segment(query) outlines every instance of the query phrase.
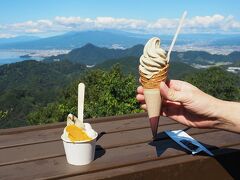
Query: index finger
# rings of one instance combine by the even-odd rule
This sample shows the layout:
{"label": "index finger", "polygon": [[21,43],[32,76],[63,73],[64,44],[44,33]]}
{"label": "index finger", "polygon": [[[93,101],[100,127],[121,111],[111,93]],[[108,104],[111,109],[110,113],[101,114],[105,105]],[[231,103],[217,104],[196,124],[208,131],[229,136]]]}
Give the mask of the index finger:
{"label": "index finger", "polygon": [[144,90],[142,86],[139,86],[137,89],[137,93],[139,94],[143,94]]}
{"label": "index finger", "polygon": [[166,84],[168,87],[177,91],[180,91],[181,89],[181,87],[182,81],[176,80],[168,80],[167,79]]}

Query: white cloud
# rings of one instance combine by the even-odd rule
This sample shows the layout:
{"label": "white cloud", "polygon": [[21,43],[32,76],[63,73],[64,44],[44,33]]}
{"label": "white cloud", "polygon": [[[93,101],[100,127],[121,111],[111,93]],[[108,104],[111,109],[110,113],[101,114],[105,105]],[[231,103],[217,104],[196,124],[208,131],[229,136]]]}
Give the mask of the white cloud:
{"label": "white cloud", "polygon": [[186,21],[186,25],[189,27],[201,27],[208,28],[208,27],[217,25],[222,22],[223,22],[225,18],[224,17],[224,16],[217,14],[216,15],[210,16],[197,16],[190,19]]}
{"label": "white cloud", "polygon": [[10,27],[17,28],[24,28],[29,27],[27,28],[32,27],[30,28],[39,27],[51,27],[53,24],[53,22],[49,20],[41,19],[43,20],[31,21],[32,20],[19,23],[16,23],[9,25]]}
{"label": "white cloud", "polygon": [[212,16],[201,16],[203,17],[197,16],[186,20],[185,27],[188,31],[193,31],[213,32],[217,32],[221,33],[226,32],[230,33],[233,32],[240,32],[240,22],[236,20],[235,19],[233,16],[229,16],[225,17],[221,15],[217,14],[216,14]]}
{"label": "white cloud", "polygon": [[25,32],[28,33],[38,33],[42,32],[42,31],[36,28],[32,28],[34,29],[26,29]]}
{"label": "white cloud", "polygon": [[68,25],[81,23],[85,21],[85,20],[80,17],[66,17],[58,16],[54,18],[56,24],[57,23],[63,25]]}
{"label": "white cloud", "polygon": [[225,24],[223,24],[223,28],[227,30],[228,29],[238,29],[239,31],[240,27],[240,22],[236,20],[235,20],[233,16],[228,16],[225,20]]}
{"label": "white cloud", "polygon": [[[70,17],[58,16],[51,20],[47,19],[43,19],[35,21],[30,20],[28,21],[11,24],[0,24],[0,33],[4,34],[9,33],[15,34],[34,33],[53,33],[62,32],[83,30],[106,29],[116,29],[134,31],[140,31],[150,33],[174,33],[178,24],[179,19],[160,18],[155,21],[149,21],[142,19],[135,19],[119,18],[107,17],[85,18],[74,16]],[[226,33],[231,33],[235,32],[240,33],[240,22],[230,15],[226,17],[220,14],[216,14],[211,16],[196,16],[185,20],[182,32],[189,33],[207,33],[211,32]]]}
{"label": "white cloud", "polygon": [[161,18],[156,21],[148,24],[148,28],[153,29],[163,29],[165,28],[170,29],[168,28],[172,29],[177,27],[176,26],[178,25],[178,20],[176,19],[169,19],[165,18]]}
{"label": "white cloud", "polygon": [[76,28],[76,30],[90,29],[103,28],[113,28],[122,29],[127,28],[132,29],[140,27],[146,24],[146,21],[142,20],[132,19],[121,18],[105,17],[97,17],[94,19],[89,18],[73,17],[63,17],[57,16],[56,18],[55,16],[54,22],[58,25],[64,26],[70,28]]}
{"label": "white cloud", "polygon": [[10,34],[1,34],[0,32],[0,38],[11,38],[16,37],[16,35]]}
{"label": "white cloud", "polygon": [[43,32],[48,32],[49,28],[50,30],[53,25],[53,22],[49,20],[41,19],[42,20],[33,21],[31,20],[23,22],[10,24],[9,25],[5,25],[5,30],[12,32],[19,33],[17,34],[31,33],[35,33],[35,34]]}
{"label": "white cloud", "polygon": [[10,27],[18,29],[16,28],[22,28],[34,26],[34,24],[37,24],[32,21],[25,21],[27,22],[15,23],[8,26]]}
{"label": "white cloud", "polygon": [[53,22],[49,20],[41,19],[43,20],[38,20],[37,22],[37,26],[51,27],[53,24]]}
{"label": "white cloud", "polygon": [[97,17],[94,21],[95,25],[98,26],[103,26],[101,27],[107,26],[119,28],[138,28],[143,26],[147,24],[148,23],[144,20],[131,19],[121,18],[104,17]]}

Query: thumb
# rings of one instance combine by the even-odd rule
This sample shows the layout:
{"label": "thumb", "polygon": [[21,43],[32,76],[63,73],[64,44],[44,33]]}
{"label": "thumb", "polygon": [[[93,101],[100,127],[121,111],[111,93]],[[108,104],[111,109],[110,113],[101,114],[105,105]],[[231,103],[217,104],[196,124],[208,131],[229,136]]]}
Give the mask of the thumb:
{"label": "thumb", "polygon": [[180,91],[177,91],[168,87],[165,83],[166,82],[161,82],[160,85],[160,92],[163,98],[167,100],[181,102],[183,103],[187,101],[187,96],[185,95],[186,94]]}

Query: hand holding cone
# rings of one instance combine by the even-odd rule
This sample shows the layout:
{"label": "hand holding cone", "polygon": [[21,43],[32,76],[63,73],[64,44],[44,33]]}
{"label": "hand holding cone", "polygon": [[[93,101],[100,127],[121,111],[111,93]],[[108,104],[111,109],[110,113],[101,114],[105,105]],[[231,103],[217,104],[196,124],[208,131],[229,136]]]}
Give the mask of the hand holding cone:
{"label": "hand holding cone", "polygon": [[182,16],[170,47],[168,55],[164,50],[160,48],[160,39],[156,37],[150,39],[146,44],[143,51],[143,55],[140,58],[139,75],[140,73],[140,81],[144,89],[144,93],[145,101],[147,106],[148,114],[152,131],[153,137],[157,136],[157,131],[158,125],[161,109],[162,99],[160,93],[160,82],[166,81],[168,72],[169,66],[170,55],[185,18],[187,14],[186,10]]}
{"label": "hand holding cone", "polygon": [[150,124],[152,131],[153,137],[155,137],[157,133],[158,124],[160,115],[162,99],[160,93],[160,89],[159,89],[161,80],[162,81],[166,81],[169,65],[167,62],[167,59],[165,51],[160,48],[160,39],[155,37],[149,40],[144,48],[144,52],[140,59],[139,73],[140,75],[140,81],[144,89],[144,93],[145,101],[147,106],[149,119],[150,120]]}

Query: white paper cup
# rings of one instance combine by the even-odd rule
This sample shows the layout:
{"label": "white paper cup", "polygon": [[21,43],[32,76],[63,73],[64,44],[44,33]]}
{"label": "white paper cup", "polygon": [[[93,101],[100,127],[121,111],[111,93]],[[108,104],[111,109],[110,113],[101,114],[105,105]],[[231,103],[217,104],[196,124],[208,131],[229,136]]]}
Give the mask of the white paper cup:
{"label": "white paper cup", "polygon": [[64,148],[67,160],[68,163],[74,165],[84,165],[88,164],[94,160],[95,151],[96,143],[96,139],[98,135],[96,132],[95,137],[90,137],[93,138],[91,141],[82,141],[72,142],[68,140],[66,140],[62,134],[61,138],[63,141]]}

